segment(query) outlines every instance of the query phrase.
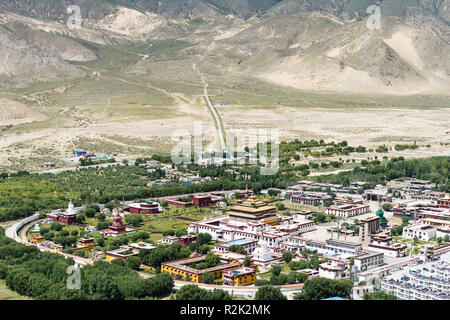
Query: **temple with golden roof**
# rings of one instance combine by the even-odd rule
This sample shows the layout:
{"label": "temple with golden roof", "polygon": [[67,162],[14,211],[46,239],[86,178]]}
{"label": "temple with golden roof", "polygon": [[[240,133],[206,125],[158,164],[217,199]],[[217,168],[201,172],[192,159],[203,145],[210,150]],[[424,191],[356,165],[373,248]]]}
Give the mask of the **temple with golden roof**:
{"label": "temple with golden roof", "polygon": [[252,196],[247,199],[238,203],[238,204],[231,206],[230,210],[228,214],[231,221],[238,222],[246,223],[251,221],[264,220],[265,223],[273,223],[277,224],[279,221],[276,214],[277,208],[273,206],[267,204],[267,201],[263,202],[258,200],[256,196]]}

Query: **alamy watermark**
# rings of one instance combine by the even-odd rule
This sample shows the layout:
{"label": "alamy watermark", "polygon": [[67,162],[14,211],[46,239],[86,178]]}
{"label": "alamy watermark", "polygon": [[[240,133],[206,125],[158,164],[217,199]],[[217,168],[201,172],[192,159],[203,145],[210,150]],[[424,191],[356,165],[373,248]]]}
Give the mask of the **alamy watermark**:
{"label": "alamy watermark", "polygon": [[226,136],[227,146],[221,150],[220,149],[213,153],[204,152],[203,147],[203,131],[201,122],[195,122],[193,133],[186,129],[175,130],[172,135],[172,140],[175,144],[171,153],[172,162],[177,165],[186,164],[244,164],[248,162],[261,165],[260,173],[263,175],[275,175],[279,169],[279,130],[257,129],[244,130],[236,129],[227,130]]}
{"label": "alamy watermark", "polygon": [[81,10],[79,6],[77,5],[70,5],[69,7],[68,5],[66,12],[70,15],[67,20],[67,27],[71,30],[77,30],[81,29],[81,23],[82,19],[81,14]]}
{"label": "alamy watermark", "polygon": [[366,12],[370,15],[368,18],[367,23],[367,27],[371,30],[376,30],[374,29],[380,30],[381,28],[381,10],[379,6],[377,5],[372,5],[368,7]]}
{"label": "alamy watermark", "polygon": [[70,289],[81,289],[81,271],[77,264],[74,265],[70,266],[69,266],[65,272],[69,275],[67,279],[67,288]]}

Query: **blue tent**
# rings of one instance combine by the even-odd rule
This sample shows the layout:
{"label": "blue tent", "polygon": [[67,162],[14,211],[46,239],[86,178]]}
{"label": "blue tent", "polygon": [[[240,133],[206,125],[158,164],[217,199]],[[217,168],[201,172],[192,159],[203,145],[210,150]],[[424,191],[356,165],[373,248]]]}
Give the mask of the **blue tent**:
{"label": "blue tent", "polygon": [[329,297],[331,298],[320,299],[323,300],[346,300],[346,299],[339,297]]}

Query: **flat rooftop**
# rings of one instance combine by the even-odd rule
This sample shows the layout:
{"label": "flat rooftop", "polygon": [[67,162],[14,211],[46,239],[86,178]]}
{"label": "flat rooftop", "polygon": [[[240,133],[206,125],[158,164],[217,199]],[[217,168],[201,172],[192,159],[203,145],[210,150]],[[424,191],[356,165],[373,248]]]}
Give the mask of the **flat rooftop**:
{"label": "flat rooftop", "polygon": [[224,269],[237,268],[241,266],[241,263],[234,263],[219,265],[214,267],[202,269],[197,269],[190,267],[190,265],[200,263],[205,261],[206,255],[201,255],[203,256],[199,256],[182,259],[166,262],[161,264],[163,265],[174,268],[191,273],[198,274],[202,274],[207,272],[211,272],[209,273],[220,271]]}
{"label": "flat rooftop", "polygon": [[218,245],[225,245],[229,246],[236,245],[243,245],[255,242],[257,240],[245,239],[237,239]]}

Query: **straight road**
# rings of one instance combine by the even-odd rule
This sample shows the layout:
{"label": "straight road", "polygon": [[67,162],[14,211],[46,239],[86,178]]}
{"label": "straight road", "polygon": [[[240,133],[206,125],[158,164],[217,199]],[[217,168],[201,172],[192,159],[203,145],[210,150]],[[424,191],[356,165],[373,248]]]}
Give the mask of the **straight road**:
{"label": "straight road", "polygon": [[221,147],[220,153],[222,154],[225,149],[226,151],[226,146],[224,136],[224,129],[222,123],[216,110],[212,104],[209,97],[207,87],[208,89],[208,84],[204,75],[200,72],[195,63],[193,65],[193,69],[198,73],[204,86],[204,90],[203,97],[205,98],[207,105],[211,112],[213,116],[216,126],[218,132],[219,144],[220,149]]}

